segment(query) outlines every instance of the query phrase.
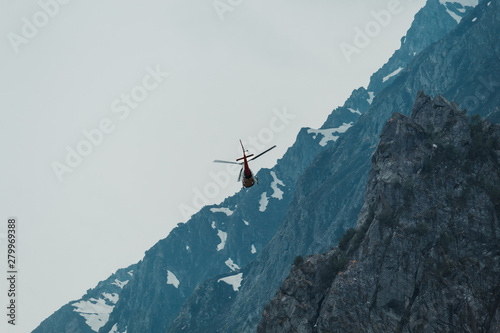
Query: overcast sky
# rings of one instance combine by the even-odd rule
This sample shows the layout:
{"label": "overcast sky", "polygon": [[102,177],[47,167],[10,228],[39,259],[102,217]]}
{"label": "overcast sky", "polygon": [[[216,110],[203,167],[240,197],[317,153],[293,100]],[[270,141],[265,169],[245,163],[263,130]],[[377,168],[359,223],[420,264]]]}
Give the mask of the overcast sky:
{"label": "overcast sky", "polygon": [[[253,163],[254,172],[262,167],[272,167],[292,143],[301,127],[320,127],[333,108],[342,105],[353,89],[367,85],[370,75],[386,62],[396,48],[424,0],[367,0],[265,1],[259,0],[179,1],[70,1],[45,7],[51,15],[44,14],[38,2],[2,0],[0,4],[0,90],[0,137],[0,203],[1,212],[0,237],[5,237],[8,216],[18,217],[18,326],[13,330],[2,313],[1,332],[28,332],[64,304],[79,297],[117,269],[139,261],[147,249],[166,236],[177,223],[186,221],[190,210],[197,211],[200,200],[196,193],[202,193],[208,203],[217,203],[240,188],[235,176],[229,184],[210,189],[211,174],[224,172],[225,166],[211,163],[215,159],[233,159],[239,157],[238,138],[247,141],[251,151],[277,144],[277,148]],[[373,13],[392,8],[392,2],[398,9],[369,39],[369,44],[347,58],[340,49],[341,42],[354,46],[355,29],[364,29],[375,21]],[[0,303],[6,304],[7,284],[1,279]],[[6,271],[6,241],[1,239],[2,269]]]}

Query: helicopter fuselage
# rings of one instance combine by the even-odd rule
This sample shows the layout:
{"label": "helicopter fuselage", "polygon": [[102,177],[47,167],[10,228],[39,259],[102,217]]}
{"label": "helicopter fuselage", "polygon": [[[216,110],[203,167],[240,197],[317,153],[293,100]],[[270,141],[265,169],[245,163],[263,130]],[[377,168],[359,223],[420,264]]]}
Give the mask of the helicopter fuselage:
{"label": "helicopter fuselage", "polygon": [[244,188],[248,188],[253,186],[255,184],[255,180],[253,174],[250,169],[248,164],[247,157],[248,156],[244,155],[244,160],[243,169],[244,167],[243,173],[243,177],[241,177],[242,185]]}

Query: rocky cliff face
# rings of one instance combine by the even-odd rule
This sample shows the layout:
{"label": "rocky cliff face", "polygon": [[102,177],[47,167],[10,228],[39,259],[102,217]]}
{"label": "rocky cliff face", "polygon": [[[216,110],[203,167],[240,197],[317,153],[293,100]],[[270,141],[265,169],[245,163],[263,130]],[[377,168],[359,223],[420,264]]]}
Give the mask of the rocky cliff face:
{"label": "rocky cliff face", "polygon": [[[383,127],[393,112],[409,113],[420,89],[431,90],[434,96],[441,90],[447,98],[458,101],[462,108],[473,99],[475,107],[469,111],[494,118],[500,104],[500,89],[496,88],[495,76],[483,76],[489,71],[500,73],[498,34],[500,30],[500,14],[499,1],[482,2],[449,34],[417,55],[411,62],[389,85],[376,95],[368,109],[339,140],[319,154],[298,180],[290,207],[274,237],[253,262],[248,274],[244,279],[225,322],[216,327],[218,331],[254,332],[261,317],[263,307],[273,296],[273,287],[278,287],[286,276],[295,256],[322,252],[335,245],[345,230],[353,226],[361,209],[370,167],[370,161]],[[474,94],[477,86],[489,91],[479,98]],[[205,305],[213,304],[214,299],[205,299]],[[488,84],[482,84],[481,74]]]}
{"label": "rocky cliff face", "polygon": [[395,113],[384,127],[377,149],[374,154],[363,206],[355,229],[349,230],[336,248],[324,254],[307,257],[303,263],[298,261],[272,301],[265,309],[258,332],[500,332],[500,197],[500,126],[474,118],[470,124],[464,113],[441,96],[432,99],[420,92],[409,117]]}

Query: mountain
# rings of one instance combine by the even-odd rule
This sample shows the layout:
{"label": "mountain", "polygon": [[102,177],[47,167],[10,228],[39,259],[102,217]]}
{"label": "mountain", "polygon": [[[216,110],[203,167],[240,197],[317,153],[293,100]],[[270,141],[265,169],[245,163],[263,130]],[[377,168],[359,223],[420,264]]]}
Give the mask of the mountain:
{"label": "mountain", "polygon": [[[303,128],[298,134],[296,141],[272,169],[259,170],[260,184],[229,197],[222,204],[205,207],[146,252],[144,259],[137,263],[129,283],[117,292],[118,300],[99,332],[156,332],[173,331],[203,331],[204,323],[214,323],[206,331],[255,331],[264,307],[270,300],[287,274],[295,256],[323,251],[335,244],[346,228],[352,226],[361,207],[371,154],[375,147],[379,132],[392,110],[409,109],[420,82],[415,82],[401,100],[395,91],[387,93],[395,85],[401,88],[408,76],[408,61],[426,61],[427,57],[420,57],[429,45],[446,35],[457,23],[437,0],[430,0],[417,16],[402,45],[413,52],[408,58],[405,51],[394,57],[378,72],[382,79],[368,87],[355,90],[344,106],[335,109],[320,129]],[[55,321],[63,325],[69,321],[75,322],[75,330],[86,332],[91,329],[80,312],[71,311],[66,304],[40,325],[34,332],[57,332]],[[490,93],[488,98],[479,100],[478,108],[489,103],[494,111],[492,99],[496,94]],[[478,15],[476,24],[486,30],[491,26]],[[478,57],[476,67],[485,66],[483,57]],[[406,68],[393,76],[395,66]],[[481,42],[488,42],[493,36],[486,34]],[[92,313],[98,316],[104,313],[96,307]],[[394,101],[393,105],[384,104],[389,96]],[[60,316],[63,311],[68,317]]]}
{"label": "mountain", "polygon": [[[161,240],[145,253],[144,258],[134,266],[133,276],[129,276],[123,289],[102,290],[101,285],[121,272],[120,270],[105,281],[100,283],[79,300],[66,304],[39,325],[33,332],[56,332],[66,325],[70,325],[77,332],[160,332],[165,330],[178,314],[182,305],[191,294],[197,285],[215,276],[236,272],[254,259],[275,233],[290,202],[297,178],[320,151],[333,144],[338,138],[360,115],[356,113],[343,121],[338,127],[319,130],[304,128],[298,133],[296,141],[272,169],[261,169],[258,174],[259,184],[249,189],[242,190],[218,205],[205,206],[186,223],[179,223],[166,238]],[[85,307],[85,311],[79,311],[73,304],[88,300],[98,305]],[[103,292],[116,294],[114,304],[100,296]],[[221,171],[214,176],[220,182],[227,181],[228,173]],[[98,326],[86,320],[88,316],[101,318]],[[281,115],[286,118],[286,109]],[[105,301],[106,306],[97,306]]]}
{"label": "mountain", "polygon": [[464,0],[456,2],[447,2],[436,0],[428,0],[423,8],[417,13],[411,26],[406,35],[401,38],[401,43],[400,47],[382,67],[372,75],[367,89],[362,87],[354,91],[350,97],[343,106],[336,109],[329,115],[322,128],[328,128],[340,126],[339,120],[344,118],[350,112],[355,112],[358,110],[364,113],[368,108],[373,100],[374,96],[384,89],[396,79],[398,75],[408,64],[411,61],[427,47],[447,35],[451,30],[457,26],[457,20],[452,17],[446,6],[453,6],[453,8],[461,8],[457,15],[461,18],[466,16],[477,5],[477,1],[470,1]]}
{"label": "mountain", "polygon": [[[286,276],[295,257],[325,251],[336,244],[346,229],[353,226],[361,209],[372,156],[382,128],[393,112],[409,113],[417,92],[423,88],[432,92],[440,91],[463,104],[467,104],[471,88],[481,84],[480,76],[489,71],[499,73],[498,53],[490,51],[498,46],[498,4],[493,1],[478,6],[463,19],[459,26],[438,42],[425,49],[381,91],[377,93],[367,111],[331,146],[321,152],[298,180],[293,199],[276,235],[248,267],[248,274],[244,276],[238,292],[231,296],[231,305],[225,319],[211,330],[215,332],[254,332],[261,317],[263,308],[274,295],[273,288],[277,289]],[[198,291],[205,296],[195,295],[186,302],[180,315],[169,330],[173,332],[189,331],[193,327],[203,327],[202,321],[186,322],[187,315],[193,307],[209,308],[219,301],[230,302],[206,293],[204,289]],[[477,101],[477,108],[470,111],[491,116],[498,112],[500,94],[496,90]],[[441,6],[443,15],[449,16],[445,8]],[[429,1],[431,7],[437,2]]]}
{"label": "mountain", "polygon": [[[143,260],[133,266],[133,276],[128,276],[127,283],[123,289],[102,290],[101,286],[121,272],[120,270],[91,290],[80,300],[71,302],[60,309],[43,322],[33,332],[56,332],[65,325],[72,325],[76,332],[155,332],[164,331],[179,312],[181,306],[197,285],[207,279],[217,275],[237,271],[253,259],[274,234],[293,193],[297,177],[324,146],[331,145],[336,138],[325,139],[321,133],[308,133],[308,129],[303,129],[298,135],[296,144],[290,148],[273,169],[263,169],[258,173],[259,184],[247,190],[243,190],[218,205],[205,206],[186,223],[180,223],[166,238],[161,240],[145,253]],[[87,301],[92,298],[99,304],[105,302],[113,307],[89,306],[82,312],[72,305],[81,301]],[[108,300],[103,300],[102,292],[115,294],[116,304],[110,304]],[[102,318],[98,325],[92,325],[85,317],[92,316]],[[217,177],[224,181],[225,173],[221,171]]]}
{"label": "mountain", "polygon": [[[478,4],[477,0],[470,1],[466,0],[453,2],[433,0],[426,3],[425,9],[418,12],[415,17],[415,22],[406,34],[401,40],[401,46],[381,69],[372,75],[368,88],[371,91],[380,91],[389,85],[414,57],[422,52],[425,48],[444,37],[449,32],[456,27],[459,22]],[[454,8],[452,11],[447,8]]]}
{"label": "mountain", "polygon": [[137,267],[135,264],[123,269],[120,269],[105,280],[98,283],[96,287],[88,290],[86,294],[78,300],[73,301],[65,305],[44,321],[32,333],[52,333],[56,332],[87,333],[97,332],[108,320],[109,316],[119,299],[122,289],[131,279]]}
{"label": "mountain", "polygon": [[498,332],[500,328],[500,198],[500,126],[475,118],[469,123],[464,112],[441,96],[432,99],[420,92],[409,117],[394,113],[385,126],[373,157],[363,205],[355,229],[350,229],[335,249],[303,259],[296,260],[296,264],[270,304],[266,306],[257,332]]}

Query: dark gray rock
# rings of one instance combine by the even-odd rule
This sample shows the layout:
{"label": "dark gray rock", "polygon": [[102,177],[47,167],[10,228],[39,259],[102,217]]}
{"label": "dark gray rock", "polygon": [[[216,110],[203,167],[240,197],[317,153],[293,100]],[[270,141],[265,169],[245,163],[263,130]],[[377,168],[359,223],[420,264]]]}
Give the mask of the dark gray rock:
{"label": "dark gray rock", "polygon": [[[370,107],[346,133],[331,147],[321,152],[298,180],[290,207],[276,235],[257,257],[232,307],[225,325],[226,331],[255,332],[263,307],[274,294],[270,289],[274,286],[278,287],[288,274],[289,268],[296,256],[322,252],[335,245],[345,230],[354,225],[362,205],[371,159],[383,127],[394,112],[409,114],[418,92],[422,87],[436,95],[440,92],[449,99],[464,105],[475,92],[470,89],[481,82],[475,73],[500,73],[500,64],[497,52],[500,27],[500,16],[499,1],[482,2],[449,34],[417,55],[407,67],[383,90],[377,95]],[[472,111],[493,118],[500,102],[500,89],[490,87],[493,91],[477,100],[477,107]]]}
{"label": "dark gray rock", "polygon": [[470,124],[465,114],[440,95],[434,99],[419,93],[410,117],[395,113],[384,127],[377,149],[374,154],[363,206],[357,224],[356,230],[347,234],[339,247],[324,254],[308,257],[303,264],[293,269],[270,304],[265,308],[258,332],[498,332],[500,328],[500,161],[500,126],[475,118]]}

